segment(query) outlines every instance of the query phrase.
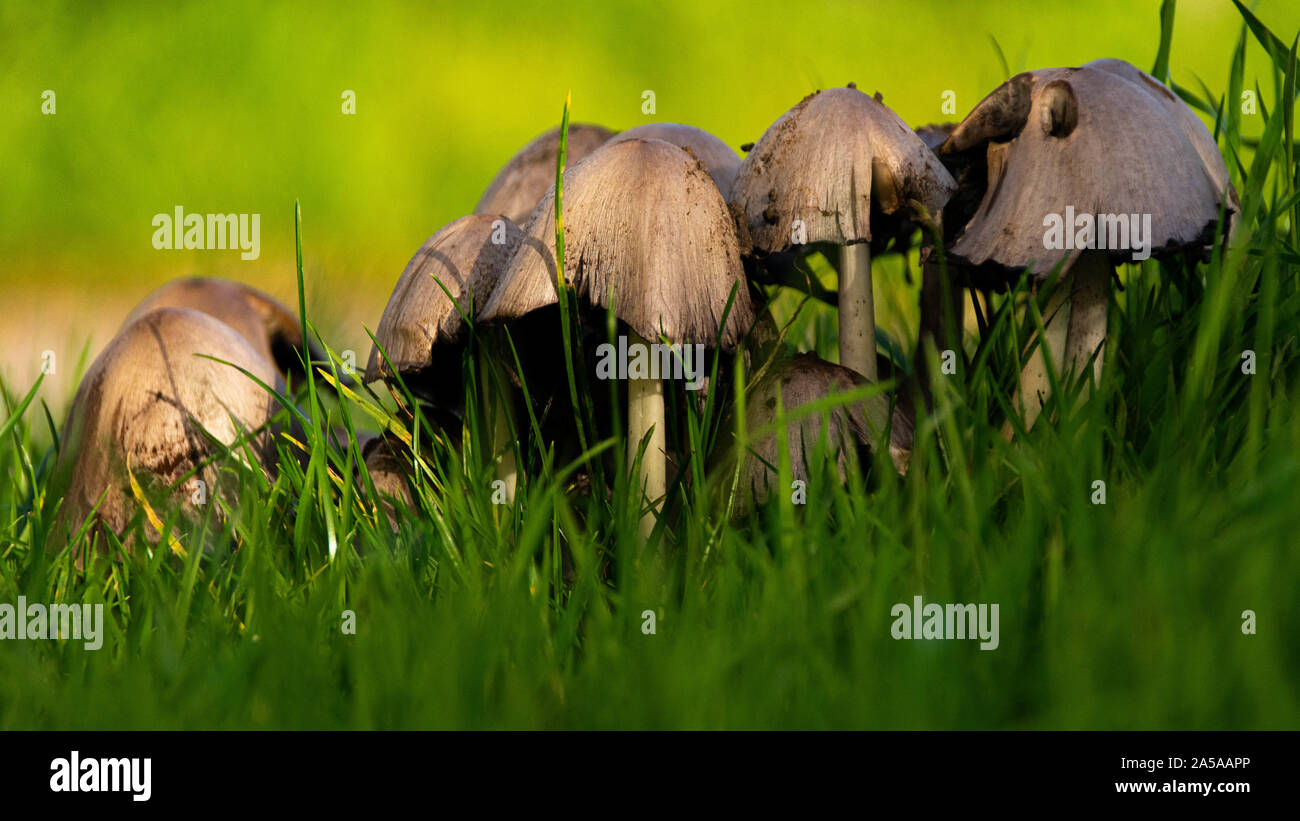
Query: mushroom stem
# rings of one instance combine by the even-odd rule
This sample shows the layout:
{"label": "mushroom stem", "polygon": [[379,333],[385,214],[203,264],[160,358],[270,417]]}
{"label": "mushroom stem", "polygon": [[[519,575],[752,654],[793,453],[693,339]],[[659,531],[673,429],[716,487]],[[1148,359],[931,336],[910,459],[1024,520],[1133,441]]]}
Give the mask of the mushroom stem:
{"label": "mushroom stem", "polygon": [[1100,380],[1103,360],[1102,349],[1107,331],[1111,266],[1105,253],[1084,251],[1074,266],[1072,272],[1074,280],[1070,298],[1071,306],[1065,349],[1065,362],[1076,374],[1080,373],[1096,352],[1096,357],[1092,364],[1092,379],[1083,385],[1084,397],[1092,382]]}
{"label": "mushroom stem", "polygon": [[[1067,295],[1070,291],[1073,273],[1066,275],[1056,286],[1043,313],[1045,335],[1039,342],[1031,357],[1022,369],[1016,405],[1023,418],[1026,431],[1032,427],[1051,392],[1051,388],[1044,353],[1048,353],[1059,378],[1062,373],[1063,354],[1070,322],[1071,305]],[[1010,439],[1011,430],[1009,422],[1004,429],[1004,437]]]}
{"label": "mushroom stem", "polygon": [[[1084,252],[1078,259],[1069,272],[1057,286],[1044,312],[1046,336],[1022,371],[1017,405],[1024,418],[1026,430],[1032,427],[1051,391],[1043,355],[1044,347],[1049,351],[1059,380],[1063,380],[1067,375],[1079,375],[1096,352],[1092,365],[1092,379],[1083,385],[1084,396],[1092,381],[1099,380],[1102,370],[1102,351],[1108,323],[1108,295],[1111,267],[1105,253]],[[1004,429],[1004,437],[1010,439],[1011,430],[1009,423]]]}
{"label": "mushroom stem", "polygon": [[875,345],[875,330],[870,251],[868,243],[861,242],[842,247],[839,275],[839,300],[838,311],[840,364],[857,372],[872,382],[877,381],[877,369]]}
{"label": "mushroom stem", "polygon": [[[646,540],[650,537],[657,519],[656,513],[666,492],[665,417],[662,380],[651,377],[640,378],[630,377],[628,383],[628,463],[635,461],[642,440],[649,431],[650,435],[638,478],[642,495],[637,501],[651,500],[653,507],[640,518],[639,535]],[[629,346],[639,344],[649,347],[649,343],[634,332],[629,332]]]}

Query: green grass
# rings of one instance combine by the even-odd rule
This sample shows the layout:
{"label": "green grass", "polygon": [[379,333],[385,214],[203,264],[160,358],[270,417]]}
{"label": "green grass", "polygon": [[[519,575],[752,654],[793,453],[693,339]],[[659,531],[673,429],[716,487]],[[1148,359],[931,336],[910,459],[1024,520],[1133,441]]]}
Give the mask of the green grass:
{"label": "green grass", "polygon": [[[1300,615],[1294,601],[1300,570],[1300,338],[1300,254],[1295,246],[1294,51],[1269,45],[1273,88],[1261,93],[1261,137],[1243,138],[1240,118],[1224,115],[1215,128],[1245,207],[1237,240],[1191,274],[1154,260],[1127,269],[1113,308],[1103,381],[1083,402],[1062,401],[1055,420],[1008,444],[1000,436],[1017,370],[1014,352],[1033,321],[1009,305],[968,371],[936,381],[936,412],[921,420],[909,475],[896,480],[880,455],[868,481],[814,474],[801,507],[782,494],[745,522],[725,521],[731,472],[705,469],[706,443],[728,441],[721,408],[687,412],[684,434],[697,450],[651,544],[639,544],[622,439],[589,441],[614,467],[608,498],[567,493],[574,468],[520,439],[524,477],[514,506],[492,505],[478,368],[493,366],[472,343],[464,359],[470,399],[464,447],[453,451],[442,437],[418,437],[417,511],[391,530],[365,477],[351,482],[359,456],[343,432],[409,422],[389,396],[335,402],[324,375],[299,388],[305,453],[282,441],[279,475],[269,484],[228,460],[240,494],[183,531],[184,559],[163,547],[121,556],[112,548],[77,572],[70,551],[45,551],[57,498],[47,495],[56,417],[7,384],[0,443],[0,601],[103,602],[109,619],[103,648],[91,653],[75,642],[0,642],[0,728],[1300,728]],[[919,594],[931,602],[998,602],[1001,647],[984,653],[971,642],[894,641],[890,608]],[[833,355],[834,331],[822,306],[799,310],[788,339]],[[788,291],[778,298],[777,316],[788,318],[801,297]],[[1257,613],[1258,634],[1242,635],[1242,610]],[[1238,49],[1261,50],[1260,34],[1243,30]],[[356,612],[356,635],[340,631],[343,610]],[[1257,354],[1256,375],[1240,372],[1246,349]],[[641,632],[645,610],[657,613],[657,633]],[[1096,480],[1106,482],[1106,504],[1091,503]],[[1213,112],[1219,99],[1183,88]],[[1178,78],[1178,50],[1159,49]],[[299,249],[300,311],[308,306]],[[1228,89],[1243,87],[1241,70],[1230,68]],[[314,237],[307,198],[306,250]],[[555,356],[567,356],[556,328]]]}

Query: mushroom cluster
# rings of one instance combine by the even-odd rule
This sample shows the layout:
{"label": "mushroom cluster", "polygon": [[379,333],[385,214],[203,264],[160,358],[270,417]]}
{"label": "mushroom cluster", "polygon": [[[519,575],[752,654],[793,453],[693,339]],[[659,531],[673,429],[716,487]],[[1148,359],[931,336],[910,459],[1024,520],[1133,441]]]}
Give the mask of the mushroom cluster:
{"label": "mushroom cluster", "polygon": [[[789,410],[877,379],[870,245],[894,236],[915,211],[938,216],[956,184],[933,151],[882,102],[850,87],[814,93],[777,120],[744,160],[717,137],[690,125],[654,122],[617,134],[593,125],[575,126],[568,132],[568,166],[563,171],[564,271],[556,266],[556,131],[546,132],[521,149],[494,178],[476,208],[478,219],[519,226],[518,237],[493,250],[485,228],[430,263],[433,246],[468,217],[444,227],[419,251],[398,282],[381,321],[366,380],[394,378],[376,365],[386,359],[424,374],[467,317],[481,337],[498,329],[528,340],[529,351],[493,360],[508,373],[503,384],[528,386],[545,440],[538,447],[572,451],[579,409],[564,395],[559,369],[544,362],[559,355],[555,319],[538,319],[561,301],[561,287],[573,287],[586,343],[603,341],[606,322],[613,322],[626,350],[661,347],[680,357],[682,346],[695,346],[722,355],[722,373],[729,373],[736,355],[770,374],[767,384],[794,383]],[[753,272],[830,244],[844,246],[839,301],[842,368],[807,355],[793,359],[772,344],[778,336]],[[605,390],[589,389],[600,434],[612,433],[620,407],[626,422],[627,464],[640,464],[636,489],[642,504],[641,533],[649,537],[673,479],[670,468],[690,459],[685,423],[666,411],[688,407],[685,394],[667,402],[665,392],[682,390],[662,374],[632,368],[618,391],[619,408],[603,405]],[[858,445],[887,443],[895,464],[905,467],[910,420],[890,410],[907,406],[881,393],[851,410]],[[441,379],[417,378],[432,418],[450,402],[464,402],[448,374]],[[446,326],[451,300],[468,288],[474,293]],[[706,387],[725,400],[729,379]],[[762,482],[750,483],[754,498],[763,498]],[[804,424],[790,428],[812,436],[816,428]],[[733,454],[753,468],[755,454]],[[518,395],[498,404],[513,409]],[[840,452],[849,445],[841,438],[833,446]]]}
{"label": "mushroom cluster", "polygon": [[[594,124],[550,130],[527,144],[494,176],[473,212],[434,231],[403,269],[379,321],[363,382],[385,383],[414,420],[413,436],[438,434],[453,446],[463,443],[471,418],[486,423],[487,440],[476,440],[511,499],[533,453],[550,460],[579,457],[584,419],[599,440],[623,436],[644,538],[664,523],[665,502],[685,476],[678,466],[706,461],[742,481],[741,516],[768,497],[786,448],[794,479],[808,479],[819,453],[844,480],[876,449],[899,474],[908,470],[916,405],[928,397],[920,367],[893,386],[877,384],[885,362],[890,378],[909,374],[879,349],[872,284],[872,256],[908,249],[921,233],[921,341],[962,348],[962,289],[1050,288],[1042,339],[1031,340],[1014,403],[1028,428],[1047,400],[1049,362],[1064,377],[1101,371],[1114,266],[1149,257],[1204,255],[1241,209],[1222,158],[1204,124],[1164,85],[1124,61],[1101,60],[1079,67],[1046,69],[1016,75],[987,96],[959,123],[911,129],[881,101],[851,85],[812,93],[780,116],[742,156],[718,138],[694,126],[656,122],[619,133]],[[237,444],[267,472],[275,470],[273,394],[320,357],[291,313],[261,292],[220,280],[182,280],[145,299],[92,366],[74,400],[58,465],[67,487],[60,520],[70,534],[92,519],[120,534],[135,516],[141,482],[170,489],[200,481],[218,491],[212,454]],[[788,349],[768,306],[774,285],[798,285],[796,262],[819,252],[839,275],[834,293],[805,277],[807,294],[836,305],[840,363]],[[413,502],[409,448],[379,436],[358,447],[392,514]],[[730,416],[710,454],[694,454],[688,412],[710,405]],[[592,356],[598,349],[636,360],[601,368]],[[557,320],[572,301],[577,339]],[[609,493],[598,475],[583,476],[590,493]]]}
{"label": "mushroom cluster", "polygon": [[[547,132],[520,151],[493,180],[476,211],[520,223],[519,239],[507,253],[487,253],[482,237],[470,256],[491,260],[496,273],[475,289],[473,323],[509,329],[558,304],[562,282],[571,284],[588,321],[583,340],[600,340],[606,312],[631,344],[697,343],[743,359],[762,376],[746,389],[747,431],[768,430],[779,405],[791,420],[785,431],[796,478],[806,477],[815,439],[826,438],[842,477],[860,446],[885,448],[899,473],[907,470],[915,403],[929,395],[920,373],[893,396],[880,392],[815,419],[797,413],[800,407],[877,382],[880,371],[871,270],[872,255],[909,248],[913,235],[922,228],[921,338],[961,349],[963,287],[1006,286],[1023,274],[1036,286],[1065,271],[1046,318],[1047,338],[1035,347],[1021,378],[1017,404],[1028,427],[1046,398],[1045,356],[1064,374],[1100,364],[1111,270],[1131,248],[1096,249],[1095,234],[1064,251],[1045,244],[1043,227],[1049,214],[1081,213],[1151,218],[1151,228],[1141,237],[1155,257],[1205,251],[1225,214],[1230,218],[1239,207],[1213,139],[1187,107],[1155,79],[1119,60],[1101,60],[1079,68],[1042,70],[1017,76],[989,95],[962,122],[911,129],[876,96],[849,86],[812,93],[778,118],[741,158],[719,139],[693,126],[657,122],[617,134],[590,124],[571,129],[567,169],[563,170],[564,271],[556,271],[556,131]],[[837,292],[807,291],[834,303],[838,313],[839,365],[784,351],[761,286],[784,282],[798,258],[820,252],[839,272]],[[642,456],[639,484],[648,535],[671,482],[669,467],[689,458],[681,421],[666,417],[665,386],[663,377],[632,375],[624,388],[628,463]],[[765,434],[728,458],[743,461],[747,509],[767,496],[777,438]],[[549,402],[561,396],[555,369],[545,372],[521,356],[522,373],[508,366],[513,384],[528,383]],[[554,352],[557,344],[537,337],[540,325],[529,329],[529,348]],[[573,428],[559,425],[543,448],[572,440]],[[558,416],[568,423],[580,410],[566,403]],[[425,331],[420,355],[426,357],[435,337]],[[405,300],[400,282],[392,299]]]}

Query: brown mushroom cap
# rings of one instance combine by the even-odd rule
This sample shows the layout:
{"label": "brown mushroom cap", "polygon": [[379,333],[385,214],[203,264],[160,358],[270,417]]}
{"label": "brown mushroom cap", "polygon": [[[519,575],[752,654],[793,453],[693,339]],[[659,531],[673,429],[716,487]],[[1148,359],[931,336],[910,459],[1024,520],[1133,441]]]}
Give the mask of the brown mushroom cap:
{"label": "brown mushroom cap", "polygon": [[[747,401],[746,430],[755,433],[774,424],[781,409],[787,417],[799,408],[837,394],[860,389],[869,382],[853,370],[825,361],[810,352],[779,361],[750,389]],[[845,478],[855,452],[860,448],[873,448],[889,417],[888,398],[879,396],[828,410],[829,426],[826,453],[834,455],[841,480]],[[768,433],[751,442],[741,473],[742,492],[738,498],[744,500],[737,512],[743,515],[751,502],[761,505],[777,480],[776,468],[780,459],[777,433]],[[786,443],[789,450],[792,478],[807,481],[810,463],[816,453],[822,432],[824,414],[819,413],[806,416],[786,426]],[[912,425],[899,408],[895,408],[890,433],[890,452],[897,468],[903,471],[912,445]],[[729,421],[723,423],[723,430],[729,430]]]}
{"label": "brown mushroom cap", "polygon": [[[565,274],[587,305],[606,307],[613,291],[617,316],[645,339],[657,339],[661,330],[672,342],[715,343],[733,287],[737,291],[721,335],[723,348],[733,350],[754,320],[733,220],[717,188],[701,163],[679,148],[660,140],[633,139],[609,144],[564,172]],[[524,238],[481,315],[486,321],[509,320],[556,303],[554,190],[548,193],[523,230]]]}
{"label": "brown mushroom cap", "polygon": [[[519,227],[501,215],[471,215],[456,220],[441,228],[422,245],[405,267],[384,310],[375,335],[395,368],[404,373],[419,371],[433,364],[433,349],[436,344],[459,341],[467,327],[465,320],[473,308],[480,310],[496,285],[518,244],[521,236]],[[365,375],[366,382],[391,375],[377,348],[372,347]]]}
{"label": "brown mushroom cap", "polygon": [[[939,150],[946,157],[968,152],[986,152],[987,184],[978,206],[949,252],[958,263],[1014,272],[1030,269],[1040,279],[1063,261],[1070,265],[1083,249],[1044,248],[1044,219],[1072,206],[1076,214],[1151,214],[1151,255],[1203,248],[1212,243],[1220,202],[1226,197],[1230,213],[1241,209],[1226,168],[1207,128],[1172,92],[1145,73],[1120,60],[1100,60],[1075,68],[1043,69],[1015,76],[985,98],[957,127]],[[1111,248],[1112,260],[1127,260],[1132,252]]]}
{"label": "brown mushroom cap", "polygon": [[871,213],[907,212],[909,200],[915,199],[936,215],[956,187],[949,173],[915,133],[885,105],[852,87],[814,92],[770,125],[740,166],[730,200],[743,211],[754,250],[773,254],[791,248],[794,220],[803,220],[808,243],[823,242],[845,245],[872,240]]}
{"label": "brown mushroom cap", "polygon": [[[168,487],[217,450],[199,427],[227,445],[270,420],[278,408],[272,396],[243,373],[229,366],[195,354],[212,356],[240,366],[279,391],[284,384],[272,365],[242,334],[210,315],[191,309],[162,307],[145,314],[124,327],[92,364],[73,399],[55,472],[58,482],[66,483],[57,532],[76,529],[105,494],[95,518],[116,534],[126,528],[136,508],[126,471],[128,466],[142,487]],[[264,431],[251,440],[251,449],[265,468],[274,465],[273,433]],[[210,464],[192,478],[203,480],[210,495],[218,488],[218,470]],[[189,502],[191,480],[184,492],[185,503]]]}
{"label": "brown mushroom cap", "polygon": [[[494,177],[475,208],[475,214],[500,214],[517,223],[523,223],[554,181],[559,140],[559,128],[555,127],[538,136],[518,151]],[[570,124],[568,133],[566,160],[568,166],[573,166],[617,133],[599,125],[585,124]]]}
{"label": "brown mushroom cap", "polygon": [[725,199],[729,197],[735,177],[741,163],[739,155],[724,142],[708,132],[694,126],[669,123],[653,123],[636,127],[623,132],[612,138],[611,143],[629,139],[659,139],[686,150],[702,162]]}
{"label": "brown mushroom cap", "polygon": [[[276,364],[281,373],[302,373],[302,367],[298,352],[302,346],[302,330],[297,316],[282,304],[262,291],[242,283],[218,278],[192,277],[167,282],[151,293],[129,314],[122,327],[128,326],[147,313],[162,307],[189,308],[212,316],[239,332],[267,360]],[[313,359],[325,359],[312,346]]]}

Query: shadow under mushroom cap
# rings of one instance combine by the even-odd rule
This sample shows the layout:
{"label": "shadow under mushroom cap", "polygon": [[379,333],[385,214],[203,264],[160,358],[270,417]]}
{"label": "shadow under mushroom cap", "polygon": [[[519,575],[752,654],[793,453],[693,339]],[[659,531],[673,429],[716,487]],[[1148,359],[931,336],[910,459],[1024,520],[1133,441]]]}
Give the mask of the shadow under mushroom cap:
{"label": "shadow under mushroom cap", "polygon": [[[1240,209],[1223,161],[1206,127],[1182,102],[1152,77],[1119,60],[1101,60],[1080,67],[1044,69],[1015,76],[990,94],[962,121],[940,149],[942,156],[977,150],[987,152],[987,189],[950,251],[954,260],[973,266],[990,266],[1015,272],[1028,269],[1041,278],[1063,261],[1070,265],[1081,249],[1045,248],[1045,220],[1050,214],[1064,215],[1068,205],[1077,214],[1151,214],[1151,255],[1204,247],[1212,241],[1221,201],[1226,197],[1229,213]],[[1129,250],[1112,249],[1112,259],[1130,258]]]}
{"label": "shadow under mushroom cap", "polygon": [[[741,262],[735,225],[718,189],[700,162],[679,148],[659,140],[633,139],[606,145],[577,166],[564,171],[565,273],[584,303],[604,309],[614,293],[617,316],[645,338],[656,339],[661,329],[671,341],[713,344],[721,332],[722,347],[733,350],[754,320]],[[534,212],[506,272],[481,314],[485,321],[506,321],[556,303],[554,191],[550,190]],[[723,326],[724,312],[734,287],[735,296]]]}
{"label": "shadow under mushroom cap", "polygon": [[842,245],[871,241],[871,212],[890,214],[907,209],[909,200],[918,200],[933,214],[938,214],[956,187],[955,181],[930,149],[891,109],[853,87],[819,91],[805,98],[771,125],[742,162],[733,187],[731,202],[742,211],[756,252],[775,253],[792,248],[794,221],[803,221],[807,243],[828,242]]}
{"label": "shadow under mushroom cap", "polygon": [[[78,389],[70,410],[55,471],[56,481],[66,488],[59,516],[61,527],[77,528],[104,495],[96,518],[116,533],[128,525],[135,507],[126,472],[127,465],[140,484],[170,486],[217,450],[201,430],[228,446],[246,432],[266,424],[279,408],[273,397],[246,375],[230,365],[199,356],[211,356],[242,368],[280,392],[284,383],[272,365],[238,332],[210,315],[190,309],[160,308],[141,316],[123,329],[94,361]],[[252,451],[266,469],[274,464],[272,433],[265,430],[252,440]],[[216,469],[210,466],[198,474],[211,490],[216,488]]]}
{"label": "shadow under mushroom cap", "polygon": [[[519,227],[501,215],[471,215],[455,220],[439,230],[422,245],[405,267],[383,312],[375,336],[393,366],[403,373],[421,370],[432,364],[434,345],[457,343],[468,328],[465,318],[473,310],[479,310],[490,296],[519,242],[521,235]],[[366,382],[391,375],[377,348],[372,347],[365,375]]]}

